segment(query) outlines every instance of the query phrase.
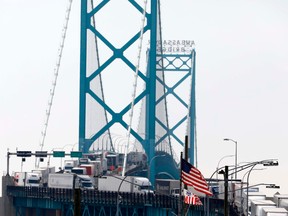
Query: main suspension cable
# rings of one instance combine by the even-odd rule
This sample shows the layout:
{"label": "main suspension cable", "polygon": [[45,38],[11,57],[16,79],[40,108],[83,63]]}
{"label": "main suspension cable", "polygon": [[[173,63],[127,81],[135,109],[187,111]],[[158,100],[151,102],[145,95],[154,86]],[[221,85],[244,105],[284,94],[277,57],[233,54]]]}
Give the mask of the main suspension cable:
{"label": "main suspension cable", "polygon": [[138,75],[140,64],[142,47],[143,39],[144,29],[146,14],[147,4],[147,0],[144,0],[144,9],[142,15],[142,21],[140,33],[140,39],[138,48],[137,63],[134,76],[134,82],[133,87],[134,87],[132,95],[132,99],[131,104],[129,116],[130,117],[127,134],[127,142],[125,146],[125,150],[123,167],[122,176],[124,176],[125,175],[127,159],[127,156],[130,143],[130,139],[132,123],[134,111],[134,109],[136,94],[137,87]]}
{"label": "main suspension cable", "polygon": [[[40,148],[42,152],[45,143],[46,133],[47,135],[47,130],[51,112],[56,86],[61,62],[64,45],[69,21],[72,4],[72,0],[68,0],[68,5],[66,11],[64,23],[62,30],[61,40],[60,41],[60,45],[58,49],[58,53],[55,67],[54,68],[54,77],[52,82],[52,86],[50,89],[48,102],[48,106],[46,110],[45,116],[45,120],[43,130],[41,131],[41,135]],[[40,160],[37,160],[35,166],[39,168],[39,164]]]}

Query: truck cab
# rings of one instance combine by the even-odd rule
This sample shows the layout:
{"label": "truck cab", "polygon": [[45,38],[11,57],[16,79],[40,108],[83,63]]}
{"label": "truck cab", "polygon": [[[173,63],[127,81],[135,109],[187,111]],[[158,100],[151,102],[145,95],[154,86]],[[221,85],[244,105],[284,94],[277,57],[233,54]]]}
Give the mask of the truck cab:
{"label": "truck cab", "polygon": [[24,186],[38,187],[40,186],[40,182],[41,178],[39,173],[27,173],[26,178],[26,185]]}
{"label": "truck cab", "polygon": [[180,188],[175,188],[171,189],[171,195],[178,196],[180,195]]}
{"label": "truck cab", "polygon": [[87,189],[94,189],[94,187],[91,179],[90,176],[86,175],[77,175],[78,183],[80,188]]}
{"label": "truck cab", "polygon": [[75,167],[71,169],[71,173],[73,173],[77,175],[86,175],[87,171],[86,173],[86,168],[80,167]]}
{"label": "truck cab", "polygon": [[153,193],[153,188],[151,183],[148,178],[142,177],[134,177],[132,178],[133,180],[134,188],[136,188],[132,191],[136,192],[136,191],[144,193]]}
{"label": "truck cab", "polygon": [[70,173],[72,169],[73,168],[77,166],[78,165],[78,161],[76,160],[65,160],[64,163],[64,172],[66,172]]}

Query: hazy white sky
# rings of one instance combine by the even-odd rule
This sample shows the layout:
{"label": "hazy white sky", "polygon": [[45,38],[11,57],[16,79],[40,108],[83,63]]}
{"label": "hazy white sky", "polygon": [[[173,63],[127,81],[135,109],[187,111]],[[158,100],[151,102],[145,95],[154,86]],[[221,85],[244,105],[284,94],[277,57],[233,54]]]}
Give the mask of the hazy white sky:
{"label": "hazy white sky", "polygon": [[[196,73],[198,164],[205,177],[209,177],[216,168],[218,162],[223,156],[233,154],[236,146],[231,142],[224,142],[223,138],[227,137],[238,141],[238,162],[255,161],[273,158],[279,159],[279,166],[251,173],[250,182],[276,183],[281,186],[280,192],[288,193],[288,165],[287,148],[288,138],[287,127],[288,117],[287,113],[288,107],[286,96],[288,89],[288,63],[287,59],[288,41],[288,2],[284,0],[253,0],[231,1],[225,0],[215,1],[177,0],[166,0],[162,2],[162,15],[163,39],[183,39],[195,41],[197,54]],[[52,0],[46,1],[40,0],[0,0],[0,63],[0,100],[0,126],[1,160],[6,161],[6,150],[15,151],[17,147],[24,150],[38,148],[44,121],[44,116],[53,77],[53,70],[55,66],[67,1]],[[80,12],[79,1],[74,1],[72,9],[66,43],[46,142],[48,150],[70,144],[69,148],[77,141],[78,131],[79,26]],[[12,170],[20,169],[20,159],[13,157]],[[227,158],[221,161],[221,166],[234,164],[234,158]],[[6,171],[6,162],[2,163],[1,171]],[[240,172],[238,178],[246,172]],[[118,8],[118,12],[125,12]]]}

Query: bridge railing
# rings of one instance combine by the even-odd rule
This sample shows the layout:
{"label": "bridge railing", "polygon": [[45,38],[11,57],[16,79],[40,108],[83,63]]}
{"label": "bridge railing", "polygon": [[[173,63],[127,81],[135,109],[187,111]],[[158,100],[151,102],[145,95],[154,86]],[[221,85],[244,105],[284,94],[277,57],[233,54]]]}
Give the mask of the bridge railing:
{"label": "bridge railing", "polygon": [[[41,187],[31,187],[11,186],[7,186],[7,196],[18,197],[32,198],[43,199],[48,199],[59,202],[74,202],[74,189],[64,189]],[[131,206],[135,205],[142,206],[151,206],[156,207],[177,209],[178,207],[179,197],[175,196],[171,196],[151,193],[140,193],[120,192],[120,205]],[[117,205],[117,192],[110,191],[88,190],[81,190],[81,203],[95,205]]]}
{"label": "bridge railing", "polygon": [[[14,198],[38,199],[45,202],[49,200],[59,203],[62,205],[74,205],[74,189],[62,189],[42,187],[31,187],[11,186],[7,186],[7,195]],[[179,202],[179,196],[164,195],[160,194],[148,193],[143,194],[139,193],[119,192],[120,197],[119,202],[120,207],[125,207],[132,208],[137,206],[142,208],[146,207],[151,207],[167,209],[173,210],[173,212],[178,212]],[[117,204],[117,192],[108,191],[90,190],[84,190],[80,189],[80,198],[81,206],[95,206],[102,207],[100,206],[112,207],[116,208]],[[223,215],[223,206],[224,202],[222,199],[210,198],[209,201],[210,210],[208,211],[214,215]],[[190,211],[205,212],[205,200],[201,198],[203,205],[190,206]]]}

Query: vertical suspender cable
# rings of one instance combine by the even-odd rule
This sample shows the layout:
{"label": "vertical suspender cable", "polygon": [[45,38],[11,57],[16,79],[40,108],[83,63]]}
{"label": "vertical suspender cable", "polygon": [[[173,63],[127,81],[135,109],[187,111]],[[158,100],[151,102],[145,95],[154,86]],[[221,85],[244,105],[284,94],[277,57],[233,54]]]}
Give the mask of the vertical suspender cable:
{"label": "vertical suspender cable", "polygon": [[[159,5],[158,9],[159,17],[159,31],[160,43],[161,49],[160,47],[161,57],[162,55],[161,59],[162,77],[163,83],[165,84],[165,76],[163,66],[164,65],[163,61],[163,57],[162,40],[162,34],[161,15],[160,4],[160,0],[158,0],[158,5]],[[164,102],[164,105],[166,117],[166,125],[168,129],[169,127],[168,112],[167,99],[166,97],[163,98]],[[171,138],[169,133],[168,136],[168,142],[170,153],[173,157],[176,155],[173,155],[173,151],[171,143]],[[165,91],[166,89],[164,84],[163,87],[163,91],[165,95]],[[173,159],[176,160],[176,158]]]}
{"label": "vertical suspender cable", "polygon": [[[48,106],[46,110],[45,117],[44,127],[42,131],[41,130],[41,135],[40,148],[42,152],[44,146],[47,130],[53,102],[55,92],[60,65],[63,51],[66,35],[67,30],[69,21],[72,3],[72,0],[68,0],[68,6],[67,6],[65,18],[63,27],[62,32],[61,38],[60,45],[58,49],[58,54],[56,64],[54,70],[54,78],[52,82],[52,86],[50,89],[49,99],[48,102]],[[40,161],[35,160],[35,166],[38,167],[39,167],[39,163]]]}
{"label": "vertical suspender cable", "polygon": [[[98,43],[96,35],[95,36],[95,40],[96,52],[96,56],[97,60],[98,68],[100,67],[100,61],[98,49]],[[102,99],[105,104],[104,92],[103,87],[102,77],[100,72],[99,74],[100,86]],[[113,145],[112,140],[110,129],[109,127],[108,132],[108,137],[110,141],[112,149],[109,150],[115,151],[115,149]],[[93,21],[92,25],[95,29],[96,27],[95,17],[93,15],[92,19],[92,23]],[[108,123],[108,119],[107,112],[105,109],[105,118],[106,124]],[[94,8],[93,1],[94,0],[91,0],[91,4],[92,8]]]}

